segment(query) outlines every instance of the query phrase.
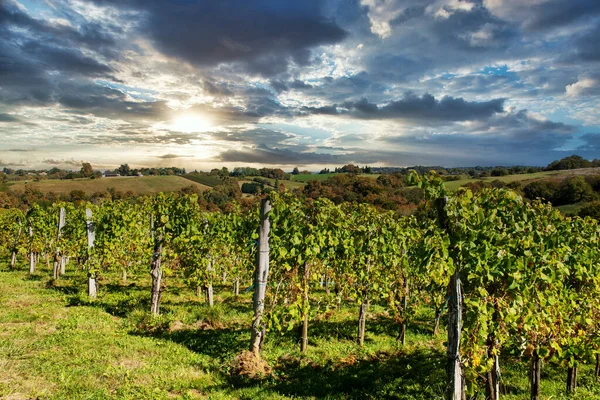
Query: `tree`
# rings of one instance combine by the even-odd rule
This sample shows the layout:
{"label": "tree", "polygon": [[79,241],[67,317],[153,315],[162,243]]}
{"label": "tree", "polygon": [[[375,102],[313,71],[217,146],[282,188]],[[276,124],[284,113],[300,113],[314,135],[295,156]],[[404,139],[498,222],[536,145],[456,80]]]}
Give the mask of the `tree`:
{"label": "tree", "polygon": [[81,175],[84,177],[88,178],[92,176],[94,172],[91,164],[89,163],[82,163],[82,167],[80,171]]}
{"label": "tree", "polygon": [[292,172],[293,175],[298,175],[300,173],[298,167],[295,167]]}
{"label": "tree", "polygon": [[122,164],[118,169],[119,174],[122,176],[127,176],[130,174],[131,170],[128,164]]}
{"label": "tree", "polygon": [[593,166],[593,163],[577,155],[571,155],[573,156],[566,157],[560,160],[554,161],[546,167],[546,170],[562,170],[584,168],[588,168]]}
{"label": "tree", "polygon": [[347,164],[349,165],[345,165],[341,168],[341,172],[343,172],[351,174],[359,174],[362,172],[361,168],[352,164]]}

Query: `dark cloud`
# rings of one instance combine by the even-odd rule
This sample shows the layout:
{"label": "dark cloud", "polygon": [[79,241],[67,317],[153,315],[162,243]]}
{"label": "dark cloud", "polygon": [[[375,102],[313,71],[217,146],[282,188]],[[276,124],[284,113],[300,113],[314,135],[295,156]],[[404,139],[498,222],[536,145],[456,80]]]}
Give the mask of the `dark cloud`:
{"label": "dark cloud", "polygon": [[285,82],[287,81],[275,80],[271,80],[270,83],[271,87],[278,93],[286,91],[291,89],[300,90],[305,90],[312,89],[315,87],[301,80],[295,79],[296,80]]}
{"label": "dark cloud", "polygon": [[1,159],[0,160],[0,167],[28,167],[29,165],[28,163],[22,160],[20,161],[9,161],[11,162]]}
{"label": "dark cloud", "polygon": [[0,113],[0,122],[20,122],[21,120],[19,117],[12,115],[4,113]]}
{"label": "dark cloud", "polygon": [[426,6],[410,6],[406,8],[396,17],[390,21],[390,26],[397,26],[402,24],[413,19],[421,17],[425,14]]}
{"label": "dark cloud", "polygon": [[547,165],[574,136],[577,131],[574,127],[562,123],[534,118],[525,110],[519,110],[496,115],[485,121],[480,121],[461,133],[430,133],[419,135],[391,136],[383,139],[384,143],[402,146],[423,153],[430,153],[432,160],[445,152],[445,156],[455,160],[451,163],[442,165],[473,165],[477,164],[488,165],[494,164],[493,159],[498,163],[506,164]]}
{"label": "dark cloud", "polygon": [[110,76],[108,75],[113,69],[93,58],[86,56],[80,51],[76,49],[58,47],[39,42],[31,41],[20,46],[23,52],[27,55],[35,58],[41,64],[40,67],[47,71],[57,70],[66,73],[78,73],[87,76]]}
{"label": "dark cloud", "polygon": [[96,50],[105,55],[115,55],[113,49],[118,43],[115,36],[122,33],[122,29],[117,22],[104,26],[95,22],[89,22],[85,17],[62,4],[60,6],[60,11],[71,24],[54,24],[41,19],[34,18],[10,1],[1,1],[0,6],[0,30],[7,34],[15,35],[9,28],[13,26],[25,31],[32,37],[60,46],[86,47],[92,50]]}
{"label": "dark cloud", "polygon": [[[579,36],[574,42],[574,50],[567,57],[575,61],[597,62],[600,61],[600,26],[596,25],[594,28]],[[600,5],[600,1],[596,4]]]}
{"label": "dark cloud", "polygon": [[164,101],[147,102],[138,102],[127,100],[126,95],[121,91],[98,85],[90,84],[85,84],[70,83],[59,86],[58,103],[72,112],[86,114],[92,114],[101,117],[119,119],[138,119],[158,121],[167,120],[172,113]]}
{"label": "dark cloud", "polygon": [[22,58],[18,53],[5,42],[0,41],[0,86],[3,90],[0,93],[0,100],[4,103],[20,103],[45,104],[52,101],[54,89],[55,85],[50,76],[36,63]]}
{"label": "dark cloud", "polygon": [[325,153],[299,152],[283,148],[271,148],[265,145],[261,145],[256,147],[244,147],[239,150],[228,150],[222,153],[218,156],[216,161],[223,162],[239,162],[252,164],[271,165],[294,165],[317,164],[340,164],[346,158],[335,155]]}
{"label": "dark cloud", "polygon": [[227,85],[220,84],[209,80],[204,80],[202,83],[204,90],[210,94],[216,96],[223,96],[221,97],[229,96],[233,96],[234,92],[227,87]]}
{"label": "dark cloud", "polygon": [[596,0],[552,0],[547,2],[542,2],[536,5],[526,5],[527,12],[522,14],[525,19],[523,26],[526,30],[547,30],[571,24],[583,19],[590,19],[600,14],[600,3]]}
{"label": "dark cloud", "polygon": [[47,158],[49,159],[43,159],[42,163],[52,165],[61,165],[76,166],[80,166],[86,161],[82,160],[76,160],[72,158],[70,159],[53,159]]}
{"label": "dark cloud", "polygon": [[184,158],[188,158],[192,157],[192,158],[194,157],[190,155],[186,155],[168,154],[164,154],[166,155],[157,156],[157,158],[164,159],[173,159]]}
{"label": "dark cloud", "polygon": [[581,136],[582,137],[578,138],[586,143],[578,147],[577,151],[586,151],[595,152],[594,158],[600,158],[600,133],[589,133]]}
{"label": "dark cloud", "polygon": [[0,9],[0,66],[0,102],[11,104],[47,105],[55,102],[58,96],[57,85],[63,81],[70,81],[75,78],[82,79],[104,77],[112,80],[113,68],[100,59],[107,59],[112,50],[107,52],[107,48],[114,49],[119,48],[112,35],[106,28],[96,23],[89,23],[83,18],[79,18],[76,25],[54,23],[32,17],[11,1],[1,1]]}
{"label": "dark cloud", "polygon": [[282,2],[278,0],[230,0],[214,2],[192,2],[183,0],[172,2],[140,0],[119,1],[111,0],[95,0],[100,4],[108,4],[146,11],[147,18],[143,28],[145,33],[152,38],[158,49],[164,53],[201,66],[212,66],[222,63],[242,63],[249,72],[267,76],[275,75],[286,70],[289,63],[306,66],[310,57],[310,49],[316,46],[338,42],[346,38],[346,32],[333,21],[325,18],[321,10],[321,1],[311,0],[299,2]]}
{"label": "dark cloud", "polygon": [[276,130],[260,128],[255,128],[253,129],[230,129],[226,132],[214,132],[210,133],[211,138],[215,140],[221,140],[229,142],[238,142],[247,145],[263,145],[268,147],[280,145],[286,140],[292,138],[293,135]]}
{"label": "dark cloud", "polygon": [[393,101],[383,105],[378,105],[370,102],[364,98],[356,102],[351,102],[325,107],[313,108],[305,107],[304,110],[310,113],[336,115],[348,114],[359,119],[400,119],[430,121],[461,121],[486,119],[497,113],[503,112],[505,99],[496,99],[485,102],[471,102],[463,99],[446,96],[438,100],[428,93],[420,97],[411,92],[407,92],[401,100]]}

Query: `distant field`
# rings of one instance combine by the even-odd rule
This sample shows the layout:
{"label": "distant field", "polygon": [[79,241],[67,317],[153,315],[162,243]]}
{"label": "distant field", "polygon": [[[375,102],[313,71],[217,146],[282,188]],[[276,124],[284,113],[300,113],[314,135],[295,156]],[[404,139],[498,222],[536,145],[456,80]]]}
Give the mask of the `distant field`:
{"label": "distant field", "polygon": [[[304,174],[292,175],[292,181],[301,182],[305,183],[309,181],[315,181],[313,180],[321,181],[326,180],[331,177],[338,175],[344,174],[346,173],[329,173],[327,174]],[[376,179],[381,174],[362,174],[359,176]]]}
{"label": "distant field", "polygon": [[555,171],[545,171],[526,174],[519,174],[496,177],[476,178],[465,178],[455,181],[449,181],[445,183],[446,188],[452,191],[457,189],[463,185],[472,182],[484,181],[491,182],[495,180],[499,180],[505,183],[508,183],[516,181],[521,181],[534,180],[551,177],[561,178],[565,178],[569,176],[582,175],[587,175],[600,174],[600,168],[587,168],[581,169]]}
{"label": "distant field", "polygon": [[182,175],[182,177],[205,186],[214,187],[219,184],[223,182],[219,176],[211,175],[204,175],[200,174],[190,173],[191,174]]}
{"label": "distant field", "polygon": [[[288,189],[292,190],[298,188],[300,188],[304,186],[304,182],[299,182],[288,180],[279,180],[280,184],[282,184]],[[244,178],[244,179],[245,180],[240,183],[246,182],[253,181],[254,178],[258,178],[263,179],[270,182],[271,186],[275,184],[275,179],[261,177],[259,176],[249,176]]]}
{"label": "distant field", "polygon": [[26,187],[32,187],[43,192],[68,193],[74,190],[82,190],[88,195],[98,192],[105,192],[109,187],[123,192],[132,191],[135,193],[142,194],[177,191],[184,187],[195,185],[201,190],[209,189],[209,187],[189,180],[179,176],[144,176],[142,177],[122,177],[90,179],[60,180],[44,180],[37,182],[29,182],[25,181],[12,183],[7,188],[12,191],[24,191]]}

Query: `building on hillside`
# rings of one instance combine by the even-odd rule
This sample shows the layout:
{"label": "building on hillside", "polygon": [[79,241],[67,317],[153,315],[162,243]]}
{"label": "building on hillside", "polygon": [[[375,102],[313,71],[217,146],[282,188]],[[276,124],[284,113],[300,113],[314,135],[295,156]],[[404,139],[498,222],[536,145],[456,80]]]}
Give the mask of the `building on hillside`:
{"label": "building on hillside", "polygon": [[109,171],[102,173],[102,177],[106,177],[104,178],[111,177],[120,177],[120,174],[115,172],[107,172]]}

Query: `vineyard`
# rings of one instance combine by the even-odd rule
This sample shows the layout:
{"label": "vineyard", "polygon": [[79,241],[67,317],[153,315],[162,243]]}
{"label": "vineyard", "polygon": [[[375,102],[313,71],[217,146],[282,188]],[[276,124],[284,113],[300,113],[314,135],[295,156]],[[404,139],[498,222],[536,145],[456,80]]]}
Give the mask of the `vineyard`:
{"label": "vineyard", "polygon": [[[47,208],[13,209],[0,213],[0,251],[8,272],[22,271],[26,264],[31,283],[42,278],[46,291],[63,292],[72,306],[103,304],[111,316],[137,318],[127,334],[179,341],[174,321],[213,321],[188,332],[187,347],[196,352],[210,351],[220,364],[220,386],[231,392],[212,397],[281,398],[288,396],[346,398],[538,399],[552,397],[597,398],[600,394],[600,267],[600,228],[596,220],[565,217],[549,205],[538,202],[528,203],[511,190],[491,189],[475,193],[462,189],[448,196],[439,177],[411,175],[411,183],[421,188],[427,200],[414,216],[404,217],[363,204],[335,204],[325,198],[307,202],[288,192],[272,192],[249,211],[234,206],[225,212],[202,212],[194,195],[159,194],[128,201],[105,201],[98,204],[57,203]],[[318,377],[334,371],[352,371],[342,378],[346,385],[365,380],[350,392]],[[117,392],[108,395],[129,398],[163,398],[165,393]],[[393,379],[396,373],[412,377],[405,387],[391,387],[379,379]],[[0,365],[9,366],[12,344],[1,338]],[[208,329],[228,344],[215,353],[213,341],[201,341]],[[196,377],[181,386],[202,391],[208,380]],[[135,316],[129,315],[132,298],[123,292],[136,291]],[[219,311],[236,321],[229,326],[219,320]],[[0,395],[10,395],[11,387],[0,380]],[[361,371],[356,355],[362,355],[370,367]],[[175,387],[173,394],[194,397],[192,392]],[[325,366],[310,360],[317,355],[329,358]],[[316,380],[323,388],[306,393]],[[296,375],[290,376],[287,367],[297,364]],[[84,296],[76,287],[83,287],[82,275],[87,282]],[[242,334],[230,338],[233,324]],[[173,305],[184,300],[196,307]],[[269,394],[257,391],[262,387],[271,388]],[[205,360],[201,370],[212,368]]]}

